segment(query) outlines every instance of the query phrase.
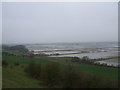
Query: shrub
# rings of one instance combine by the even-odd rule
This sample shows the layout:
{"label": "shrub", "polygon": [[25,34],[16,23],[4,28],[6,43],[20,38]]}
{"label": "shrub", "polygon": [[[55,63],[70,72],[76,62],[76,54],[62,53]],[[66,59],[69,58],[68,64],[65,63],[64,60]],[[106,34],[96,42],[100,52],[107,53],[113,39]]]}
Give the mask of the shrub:
{"label": "shrub", "polygon": [[42,74],[42,79],[44,83],[51,87],[54,87],[60,83],[60,76],[61,78],[60,74],[61,75],[60,71],[61,71],[60,67],[58,63],[49,63],[51,64],[47,64],[43,69]]}
{"label": "shrub", "polygon": [[6,60],[2,60],[2,64],[5,68],[6,67],[8,66],[8,62]]}
{"label": "shrub", "polygon": [[80,79],[79,74],[70,66],[64,70],[63,75],[63,82],[62,80],[63,84],[63,88],[78,88],[79,84],[78,84]]}
{"label": "shrub", "polygon": [[12,69],[13,67],[11,64],[10,68]]}
{"label": "shrub", "polygon": [[41,69],[41,65],[36,64],[35,62],[31,62],[25,69],[25,70],[28,74],[29,75],[34,78],[37,79],[38,79],[44,84],[50,87],[55,87],[59,88],[57,87],[64,88],[108,88],[113,87],[113,88],[117,87],[117,83],[113,82],[115,81],[107,80],[109,81],[104,80],[100,77],[92,75],[91,75],[81,72],[76,71],[70,64],[66,67],[64,68],[60,67],[60,64],[58,63],[51,63],[44,65]]}
{"label": "shrub", "polygon": [[82,59],[83,60],[87,61],[88,59],[89,61],[89,57],[87,56],[83,56]]}
{"label": "shrub", "polygon": [[24,68],[24,65],[21,65],[22,68]]}
{"label": "shrub", "polygon": [[74,62],[80,62],[80,58],[76,57],[72,57],[71,61]]}
{"label": "shrub", "polygon": [[34,75],[35,73],[34,78],[39,79],[41,78],[41,65],[39,64],[40,65],[36,65]]}
{"label": "shrub", "polygon": [[30,53],[29,56],[30,58],[34,58],[36,56],[34,54]]}
{"label": "shrub", "polygon": [[28,75],[34,78],[39,78],[40,76],[41,70],[41,66],[36,64],[35,62],[30,62],[28,66],[26,67],[24,71],[28,73]]}
{"label": "shrub", "polygon": [[14,64],[15,66],[19,66],[21,64],[19,62],[15,62]]}

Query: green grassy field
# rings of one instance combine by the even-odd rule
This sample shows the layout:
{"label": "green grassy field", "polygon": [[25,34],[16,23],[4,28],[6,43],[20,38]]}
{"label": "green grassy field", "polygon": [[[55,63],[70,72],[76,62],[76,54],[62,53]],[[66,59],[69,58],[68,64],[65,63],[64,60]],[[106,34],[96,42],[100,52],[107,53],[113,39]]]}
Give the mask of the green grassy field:
{"label": "green grassy field", "polygon": [[8,68],[3,68],[3,81],[2,85],[3,83],[3,88],[45,88],[45,86],[41,85],[40,85],[39,81],[33,79],[28,77],[23,71],[20,67],[12,67],[14,68],[6,67]]}
{"label": "green grassy field", "polygon": [[[85,72],[94,74],[102,76],[106,78],[117,79],[118,75],[118,69],[117,68],[113,68],[100,66],[93,65],[83,64],[76,64],[72,66],[79,71],[79,70]],[[14,64],[15,62],[19,62],[21,65],[25,65],[31,61],[34,61],[41,64],[44,64],[52,62],[61,62],[66,63],[66,60],[70,60],[70,58],[56,58],[46,57],[42,57],[28,58],[17,57],[11,56],[3,56],[3,59],[7,60],[9,63]],[[67,65],[62,65],[65,66]]]}
{"label": "green grassy field", "polygon": [[88,73],[95,75],[100,76],[106,79],[112,79],[117,80],[118,78],[118,69],[114,68],[111,68],[99,66],[94,65],[80,64],[82,65],[77,65],[73,67],[76,68],[78,70]]}
{"label": "green grassy field", "polygon": [[[26,58],[11,56],[4,56],[3,54],[3,60],[7,60],[9,62],[9,66],[5,68],[3,68],[3,88],[11,87],[12,89],[12,87],[17,88],[23,88],[21,87],[28,88],[39,88],[46,87],[38,83],[41,82],[36,80],[35,80],[28,77],[23,70],[24,69],[22,66],[21,68],[22,64],[24,67],[31,61],[35,61],[37,63],[44,64],[42,65],[52,62],[60,62],[63,67],[63,68],[67,67],[68,63],[67,65],[66,59],[68,61],[72,59],[68,58],[60,58],[44,57],[27,58],[26,56]],[[76,69],[78,71],[90,74],[99,76],[105,79],[109,79],[117,81],[118,79],[118,70],[117,68],[113,68],[100,66],[84,64],[73,64],[72,67]],[[20,66],[13,66],[15,62],[19,62],[20,64]]]}

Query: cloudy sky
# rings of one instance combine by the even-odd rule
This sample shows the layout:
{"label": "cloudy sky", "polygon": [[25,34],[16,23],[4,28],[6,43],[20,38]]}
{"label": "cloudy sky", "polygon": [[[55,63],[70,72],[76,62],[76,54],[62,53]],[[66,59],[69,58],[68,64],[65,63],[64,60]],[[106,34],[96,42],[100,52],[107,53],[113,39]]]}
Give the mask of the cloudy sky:
{"label": "cloudy sky", "polygon": [[109,3],[103,2],[104,3],[96,2],[84,2],[86,3],[80,2],[65,2],[62,3],[58,2],[52,2],[48,3],[44,2],[35,3],[31,2],[23,3],[17,2],[19,3],[14,3],[10,2],[12,3],[3,3],[2,6],[2,27],[3,31],[2,33],[3,43],[7,44],[10,43],[44,43],[65,42],[92,42],[117,41],[118,37],[118,8],[117,3],[113,2],[107,2]]}

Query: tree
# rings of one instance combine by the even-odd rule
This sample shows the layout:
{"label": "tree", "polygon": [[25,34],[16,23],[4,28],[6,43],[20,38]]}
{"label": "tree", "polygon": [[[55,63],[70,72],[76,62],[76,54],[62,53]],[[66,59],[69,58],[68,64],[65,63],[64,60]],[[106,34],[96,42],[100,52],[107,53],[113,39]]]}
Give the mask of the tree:
{"label": "tree", "polygon": [[87,61],[88,59],[89,61],[89,57],[87,56],[83,56],[82,59],[83,60]]}

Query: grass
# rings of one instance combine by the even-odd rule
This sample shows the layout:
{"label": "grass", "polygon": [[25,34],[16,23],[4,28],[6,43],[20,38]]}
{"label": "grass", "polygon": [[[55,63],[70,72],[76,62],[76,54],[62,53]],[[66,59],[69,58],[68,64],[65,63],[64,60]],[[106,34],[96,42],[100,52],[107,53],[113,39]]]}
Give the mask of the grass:
{"label": "grass", "polygon": [[[109,79],[118,80],[118,69],[117,68],[107,67],[94,65],[86,64],[76,64],[72,66],[74,68],[79,71],[80,71],[90,74],[96,75],[106,79]],[[68,58],[61,58],[63,57],[58,58],[46,57],[36,57],[40,59],[38,60],[45,60],[55,62],[53,61],[57,62],[61,62],[66,63],[66,60],[70,61],[72,59]],[[67,65],[63,65],[64,67]]]}
{"label": "grass", "polygon": [[[68,61],[72,60],[69,58],[61,58],[45,57],[40,57],[30,58],[26,57],[26,58],[11,56],[4,56],[3,54],[3,59],[8,61],[10,65],[8,66],[10,67],[3,68],[3,87],[5,88],[9,87],[10,88],[41,88],[45,86],[39,84],[40,81],[35,80],[28,77],[23,70],[23,68],[21,66],[22,65],[26,66],[30,61],[35,61],[37,63],[44,64],[42,65],[52,62],[60,62],[63,68],[63,69],[68,66],[67,65],[66,59]],[[100,66],[84,64],[79,64],[71,63],[73,64],[72,67],[78,71],[83,72],[89,74],[91,74],[99,76],[107,80],[107,79],[116,80],[117,82],[118,78],[118,70],[117,68],[113,68]],[[20,66],[16,66],[14,66],[15,61],[20,63]],[[14,68],[10,68],[12,65],[13,67]]]}
{"label": "grass", "polygon": [[[117,79],[118,75],[118,69],[117,68],[113,68],[100,66],[93,65],[83,64],[76,64],[72,66],[79,71],[81,71],[97,75],[107,78]],[[59,58],[45,57],[40,57],[30,58],[26,58],[11,56],[3,56],[3,59],[7,60],[8,62],[12,64],[16,62],[20,62],[18,63],[25,65],[31,61],[34,61],[38,63],[44,64],[52,62],[61,62],[66,63],[66,60],[68,60],[69,62],[70,58]]]}
{"label": "grass", "polygon": [[93,65],[82,64],[80,65],[73,66],[74,68],[83,72],[88,73],[102,77],[106,79],[112,79],[117,80],[118,78],[118,69],[114,68],[111,68],[99,66]]}
{"label": "grass", "polygon": [[19,67],[15,67],[11,68],[10,67],[6,67],[4,68],[3,69],[3,88],[45,88],[45,86],[41,85],[40,85],[39,81],[33,79],[28,77],[23,70]]}
{"label": "grass", "polygon": [[68,58],[59,58],[45,57],[44,56],[32,58],[24,57],[26,58],[21,57],[17,56],[19,57],[13,56],[4,56],[3,54],[3,59],[8,61],[8,62],[12,64],[16,62],[18,62],[22,64],[25,64],[31,61],[35,61],[37,63],[45,64],[51,62],[65,62],[65,60],[71,60]]}

